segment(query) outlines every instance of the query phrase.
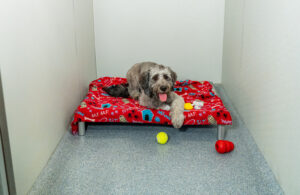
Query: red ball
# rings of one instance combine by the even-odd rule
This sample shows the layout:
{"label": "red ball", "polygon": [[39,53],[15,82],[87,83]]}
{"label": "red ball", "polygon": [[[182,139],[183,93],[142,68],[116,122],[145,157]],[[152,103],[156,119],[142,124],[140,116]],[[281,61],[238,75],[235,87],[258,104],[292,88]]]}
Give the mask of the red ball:
{"label": "red ball", "polygon": [[234,145],[233,142],[225,140],[218,140],[215,145],[216,151],[219,153],[226,153],[231,151],[234,149]]}

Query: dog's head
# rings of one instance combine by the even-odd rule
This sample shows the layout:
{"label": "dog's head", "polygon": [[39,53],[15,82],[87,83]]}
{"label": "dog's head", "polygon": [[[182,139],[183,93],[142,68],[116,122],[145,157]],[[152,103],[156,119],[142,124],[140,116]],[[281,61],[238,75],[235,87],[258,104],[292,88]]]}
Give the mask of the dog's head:
{"label": "dog's head", "polygon": [[151,69],[142,73],[140,76],[140,80],[139,81],[142,89],[144,90],[145,94],[152,98],[158,98],[161,102],[165,102],[169,96],[169,93],[174,90],[173,89],[175,83],[177,79],[177,75],[176,74],[171,68],[160,65],[158,65],[158,66]]}

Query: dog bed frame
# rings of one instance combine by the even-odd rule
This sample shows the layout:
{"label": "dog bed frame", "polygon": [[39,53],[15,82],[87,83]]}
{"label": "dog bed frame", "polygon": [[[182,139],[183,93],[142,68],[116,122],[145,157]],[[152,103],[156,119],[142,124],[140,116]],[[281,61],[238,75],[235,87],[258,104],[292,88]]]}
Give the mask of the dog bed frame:
{"label": "dog bed frame", "polygon": [[[152,109],[139,105],[137,101],[131,98],[113,97],[109,96],[102,88],[120,84],[126,84],[127,82],[126,78],[114,77],[103,77],[90,82],[88,93],[85,98],[77,108],[74,113],[74,117],[71,124],[71,129],[73,134],[85,135],[86,127],[86,122],[113,123],[136,123],[172,125],[168,110]],[[212,125],[217,126],[218,132],[217,139],[224,139],[226,125],[232,125],[232,119],[230,114],[223,104],[214,87],[213,84],[207,81],[198,81],[187,80],[183,81],[177,81],[174,86],[174,92],[183,97],[186,103],[191,103],[196,100],[200,100],[204,102],[204,106],[199,109],[185,110],[184,112],[185,120],[183,125]]]}

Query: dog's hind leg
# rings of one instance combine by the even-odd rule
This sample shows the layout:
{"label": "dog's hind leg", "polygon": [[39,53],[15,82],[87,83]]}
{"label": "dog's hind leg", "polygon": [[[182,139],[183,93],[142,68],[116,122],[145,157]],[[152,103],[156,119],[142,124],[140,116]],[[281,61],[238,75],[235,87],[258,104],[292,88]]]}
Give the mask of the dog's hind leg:
{"label": "dog's hind leg", "polygon": [[172,100],[170,114],[172,122],[174,128],[181,128],[183,124],[184,120],[184,113],[183,115],[184,109],[184,99],[180,96],[175,93],[172,93],[172,97],[173,101]]}
{"label": "dog's hind leg", "polygon": [[140,95],[140,94],[139,90],[131,88],[130,86],[128,89],[129,94],[133,99],[138,100],[138,99]]}
{"label": "dog's hind leg", "polygon": [[133,99],[138,100],[138,99],[140,95],[140,93],[139,88],[140,90],[139,83],[139,77],[135,70],[132,67],[128,72],[126,76],[128,84],[129,84],[128,89],[129,94]]}

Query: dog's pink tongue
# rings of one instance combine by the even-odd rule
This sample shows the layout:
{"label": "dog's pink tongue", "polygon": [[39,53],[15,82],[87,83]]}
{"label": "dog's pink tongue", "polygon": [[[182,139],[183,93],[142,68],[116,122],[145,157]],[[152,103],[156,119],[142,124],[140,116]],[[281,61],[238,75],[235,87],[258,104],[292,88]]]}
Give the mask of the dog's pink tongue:
{"label": "dog's pink tongue", "polygon": [[167,99],[167,94],[159,94],[159,98],[161,102],[165,102]]}

